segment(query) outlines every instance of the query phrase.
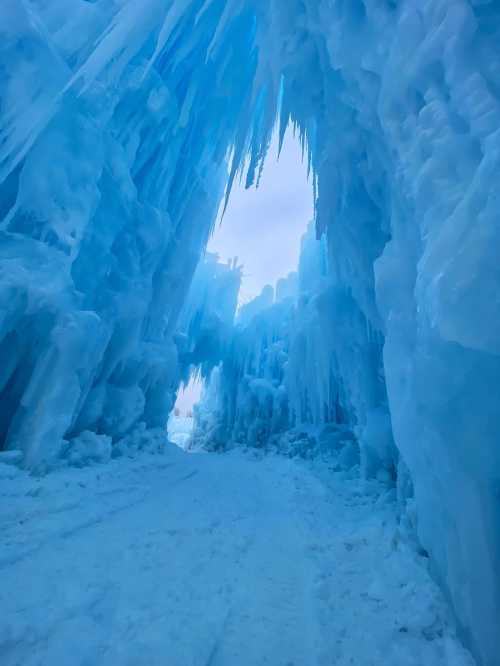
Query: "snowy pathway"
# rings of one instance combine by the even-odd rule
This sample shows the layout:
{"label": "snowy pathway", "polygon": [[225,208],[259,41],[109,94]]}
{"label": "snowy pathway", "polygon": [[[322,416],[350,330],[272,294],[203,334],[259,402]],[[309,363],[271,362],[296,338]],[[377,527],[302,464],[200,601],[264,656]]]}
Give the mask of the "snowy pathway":
{"label": "snowy pathway", "polygon": [[187,455],[171,446],[165,455],[114,461],[106,466],[58,472],[39,480],[2,465],[0,580],[0,663],[4,666],[308,666],[398,666],[471,665],[471,661],[453,635],[445,605],[422,565],[424,561],[398,542],[392,506],[358,492],[358,482],[343,480],[329,472],[320,477],[306,464],[272,456],[259,461],[244,453]]}

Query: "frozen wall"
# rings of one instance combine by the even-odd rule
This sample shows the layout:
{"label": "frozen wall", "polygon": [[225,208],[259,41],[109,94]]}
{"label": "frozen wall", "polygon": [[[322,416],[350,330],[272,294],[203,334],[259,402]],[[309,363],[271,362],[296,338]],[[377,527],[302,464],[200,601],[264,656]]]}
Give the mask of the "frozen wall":
{"label": "frozen wall", "polygon": [[206,253],[200,261],[194,274],[192,282],[178,320],[175,334],[183,380],[186,385],[191,375],[197,374],[201,377],[207,377],[213,368],[219,364],[226,354],[232,335],[242,274],[242,267],[238,265],[236,258],[226,263],[221,262],[216,254]]}
{"label": "frozen wall", "polygon": [[435,574],[449,594],[459,620],[478,657],[489,666],[499,665],[498,630],[500,623],[500,506],[498,501],[500,421],[498,417],[500,360],[498,346],[500,318],[496,307],[500,278],[495,249],[498,241],[498,206],[494,175],[498,169],[500,62],[496,45],[500,27],[499,9],[496,2],[439,1],[425,2],[292,2],[284,10],[279,2],[271,2],[258,39],[267,46],[274,80],[280,82],[282,128],[290,118],[307,138],[317,189],[317,227],[327,235],[329,266],[328,289],[317,298],[317,315],[334,335],[332,339],[334,369],[369,468],[399,466],[402,478],[407,465],[414,485],[419,537],[430,555]]}
{"label": "frozen wall", "polygon": [[[500,597],[499,474],[499,279],[496,177],[500,156],[500,100],[499,9],[496,0],[230,0],[96,0],[4,0],[0,7],[0,300],[1,448],[22,448],[31,467],[58,454],[61,441],[86,430],[118,438],[140,420],[151,426],[164,422],[182,371],[173,334],[200,252],[206,241],[226,176],[226,159],[231,152],[230,183],[247,154],[249,183],[258,175],[278,110],[282,129],[293,121],[306,143],[317,190],[317,229],[327,235],[328,285],[318,296],[314,320],[330,331],[332,371],[363,450],[387,450],[392,436],[414,482],[420,538],[475,650],[486,666],[497,666]],[[322,411],[323,381],[312,397],[312,411]]]}
{"label": "frozen wall", "polygon": [[[241,308],[221,362],[211,375],[196,413],[195,441],[197,446],[218,450],[240,445],[277,450],[290,455],[337,455],[345,445],[349,450],[343,457],[351,466],[360,464],[362,475],[395,483],[398,454],[393,442],[383,382],[379,382],[379,403],[363,412],[360,397],[370,396],[373,369],[372,358],[380,358],[380,342],[376,338],[368,349],[361,348],[358,331],[359,313],[347,297],[343,303],[335,291],[335,280],[329,268],[328,247],[325,236],[318,239],[312,222],[302,239],[298,271],[278,281],[275,292],[271,286],[265,287],[259,296]],[[332,314],[332,305],[340,301],[344,310],[337,322]],[[347,378],[339,362],[340,348],[346,356],[346,368],[353,367]]]}
{"label": "frozen wall", "polygon": [[260,295],[242,308],[221,364],[214,369],[202,394],[201,404],[195,407],[195,431],[194,438],[197,446],[218,450],[244,445],[263,447],[267,445],[271,436],[281,433],[289,427],[288,398],[284,385],[284,369],[288,356],[290,331],[295,313],[293,298],[274,303],[274,289],[266,285]]}
{"label": "frozen wall", "polygon": [[[0,382],[0,447],[23,449],[27,466],[40,468],[59,455],[64,438],[68,440],[87,430],[119,439],[140,421],[151,427],[165,424],[182,372],[173,335],[190,280],[209,234],[226,176],[226,159],[255,69],[255,55],[252,48],[252,15],[245,9],[224,16],[225,29],[219,41],[216,33],[225,3],[191,3],[100,1],[5,0],[0,7]],[[210,47],[210,63],[199,66]],[[223,48],[222,41],[239,47]]]}
{"label": "frozen wall", "polygon": [[291,115],[308,136],[318,188],[317,217],[319,229],[327,233],[333,287],[325,311],[338,334],[335,351],[340,374],[360,427],[359,440],[370,439],[387,397],[396,445],[414,480],[420,540],[429,552],[436,575],[448,591],[458,617],[478,655],[487,666],[499,665],[498,630],[500,623],[500,505],[498,501],[500,420],[498,416],[500,359],[498,346],[500,317],[497,307],[500,273],[496,250],[500,234],[495,178],[500,152],[500,58],[497,47],[500,24],[499,3],[455,0],[383,2],[377,1],[292,3],[295,16],[274,14],[275,44],[284,44],[283,115]]}

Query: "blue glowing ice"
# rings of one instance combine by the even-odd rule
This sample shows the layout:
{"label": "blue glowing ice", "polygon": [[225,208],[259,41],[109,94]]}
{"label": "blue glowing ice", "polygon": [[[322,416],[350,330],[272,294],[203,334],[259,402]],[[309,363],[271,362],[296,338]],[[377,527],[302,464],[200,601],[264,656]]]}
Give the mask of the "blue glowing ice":
{"label": "blue glowing ice", "polygon": [[[417,532],[474,651],[487,666],[499,666],[500,419],[499,202],[495,183],[500,166],[500,14],[495,0],[128,0],[2,0],[0,12],[0,448],[23,451],[25,466],[42,470],[63,456],[85,459],[85,448],[101,459],[123,436],[164,425],[181,381],[192,368],[217,368],[207,393],[205,419],[218,408],[220,441],[260,441],[296,425],[341,428],[350,449],[345,465],[360,463],[363,474],[396,484],[402,505],[417,516]],[[315,229],[309,232],[298,273],[243,311],[234,331],[228,334],[235,293],[221,306],[210,298],[193,319],[180,313],[191,305],[187,295],[222,197],[245,166],[249,185],[257,179],[278,118],[280,137],[291,123],[302,141],[317,195]],[[234,291],[238,268],[230,267],[227,279]],[[227,387],[231,387],[225,407],[216,406]]]}

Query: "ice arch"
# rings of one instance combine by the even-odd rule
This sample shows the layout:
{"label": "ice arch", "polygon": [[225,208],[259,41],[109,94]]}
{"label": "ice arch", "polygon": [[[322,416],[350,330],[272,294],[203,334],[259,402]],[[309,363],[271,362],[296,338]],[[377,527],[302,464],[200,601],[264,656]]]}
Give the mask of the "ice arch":
{"label": "ice arch", "polygon": [[38,466],[59,454],[61,443],[86,430],[118,439],[142,421],[150,428],[163,423],[182,373],[175,336],[178,315],[226,182],[231,182],[246,155],[250,155],[249,182],[257,176],[275,121],[295,123],[307,147],[317,187],[317,229],[328,239],[329,283],[318,302],[329,344],[328,361],[345,409],[359,427],[360,445],[370,447],[371,415],[391,420],[395,443],[394,466],[407,466],[414,486],[419,534],[474,649],[487,666],[499,665],[499,424],[498,201],[494,180],[499,168],[499,10],[495,0],[335,0],[172,0],[70,0],[4,0],[0,12],[0,301],[0,435],[3,448],[23,448],[27,466]]}

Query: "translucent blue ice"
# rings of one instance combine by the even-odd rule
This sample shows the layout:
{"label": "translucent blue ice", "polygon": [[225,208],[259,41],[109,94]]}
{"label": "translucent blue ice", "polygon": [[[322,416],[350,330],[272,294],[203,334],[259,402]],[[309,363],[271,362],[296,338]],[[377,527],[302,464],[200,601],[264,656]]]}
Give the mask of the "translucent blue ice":
{"label": "translucent blue ice", "polygon": [[[99,458],[136,429],[163,427],[189,363],[212,365],[218,360],[214,345],[187,344],[179,316],[225,189],[246,165],[247,183],[257,180],[277,117],[281,135],[291,123],[303,143],[316,191],[316,233],[322,236],[320,256],[303,251],[297,285],[278,285],[279,297],[241,315],[238,350],[223,349],[227,363],[217,370],[220,389],[230,358],[244,359],[241,382],[256,404],[253,422],[240,422],[235,393],[221,412],[237,424],[234,438],[262,438],[292,422],[346,425],[355,435],[364,474],[396,482],[402,504],[416,509],[418,536],[475,652],[487,666],[499,666],[500,584],[500,418],[499,201],[496,184],[500,167],[500,12],[494,0],[98,0],[2,0],[0,10],[0,448],[24,451],[24,465],[41,470],[72,448],[79,461],[86,446]],[[255,352],[256,337],[267,340],[265,349]],[[233,431],[231,421],[224,421],[218,433]],[[280,381],[286,353],[288,382]]]}

